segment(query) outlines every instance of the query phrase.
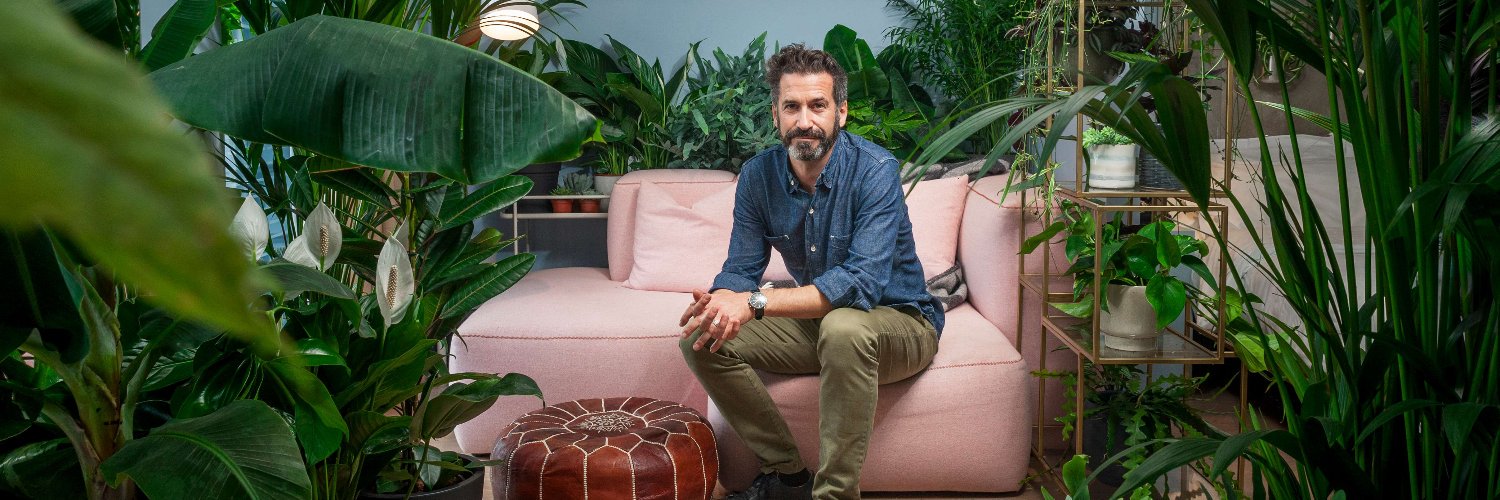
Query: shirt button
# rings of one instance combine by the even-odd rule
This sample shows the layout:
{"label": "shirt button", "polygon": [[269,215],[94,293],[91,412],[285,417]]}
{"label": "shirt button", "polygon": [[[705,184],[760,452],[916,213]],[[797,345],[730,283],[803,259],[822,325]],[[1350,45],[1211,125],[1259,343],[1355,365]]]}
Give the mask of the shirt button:
{"label": "shirt button", "polygon": [[812,252],[816,252],[816,245],[812,245],[810,248],[811,253]]}
{"label": "shirt button", "polygon": [[815,210],[814,208],[809,208],[808,213],[810,215],[814,214]]}

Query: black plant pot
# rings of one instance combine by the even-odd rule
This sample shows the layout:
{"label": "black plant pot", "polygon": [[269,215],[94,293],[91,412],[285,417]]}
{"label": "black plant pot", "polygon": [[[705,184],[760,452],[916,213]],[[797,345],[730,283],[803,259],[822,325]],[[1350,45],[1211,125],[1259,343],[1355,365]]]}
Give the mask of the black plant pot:
{"label": "black plant pot", "polygon": [[[374,500],[397,500],[407,498],[425,500],[483,500],[486,468],[482,467],[475,469],[471,469],[471,475],[450,486],[433,491],[415,492],[408,498],[404,493],[388,493],[390,494],[366,492],[360,495],[361,499]],[[460,454],[462,458],[472,463],[481,460],[470,455]]]}
{"label": "black plant pot", "polygon": [[1175,191],[1181,191],[1185,189],[1181,183],[1156,157],[1142,148],[1139,153],[1137,164],[1138,185],[1143,188],[1148,189]]}
{"label": "black plant pot", "polygon": [[[1125,430],[1122,422],[1110,422],[1107,415],[1101,413],[1084,419],[1082,432],[1084,432],[1084,453],[1089,456],[1089,464],[1095,469],[1111,456],[1125,449]],[[1104,485],[1116,486],[1121,485],[1126,469],[1117,461],[1098,475],[1098,481]],[[1102,393],[1098,394],[1106,399],[1115,396],[1111,394]],[[1086,405],[1091,409],[1098,406],[1090,402]],[[1112,426],[1114,439],[1110,439]]]}
{"label": "black plant pot", "polygon": [[[516,174],[530,178],[534,185],[529,195],[545,195],[558,186],[559,176],[562,165],[561,161],[556,163],[533,164],[519,170]],[[539,213],[550,212],[550,206],[547,200],[522,200],[518,202],[520,211],[526,213]]]}

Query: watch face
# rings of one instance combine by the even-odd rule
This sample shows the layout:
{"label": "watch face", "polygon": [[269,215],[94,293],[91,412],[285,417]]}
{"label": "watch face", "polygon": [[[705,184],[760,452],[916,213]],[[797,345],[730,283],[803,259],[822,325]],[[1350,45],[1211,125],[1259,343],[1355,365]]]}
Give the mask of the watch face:
{"label": "watch face", "polygon": [[755,309],[764,309],[768,302],[768,301],[764,294],[757,292],[756,293],[752,293],[749,299],[749,305]]}

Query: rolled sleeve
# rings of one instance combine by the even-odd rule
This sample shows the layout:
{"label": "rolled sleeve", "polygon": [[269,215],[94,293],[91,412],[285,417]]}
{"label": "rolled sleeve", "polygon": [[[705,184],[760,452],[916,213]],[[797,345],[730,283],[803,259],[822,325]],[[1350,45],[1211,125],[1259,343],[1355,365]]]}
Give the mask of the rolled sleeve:
{"label": "rolled sleeve", "polygon": [[892,242],[896,241],[901,222],[905,217],[905,205],[896,168],[878,170],[861,184],[866,193],[860,199],[865,200],[856,213],[850,240],[848,257],[841,263],[814,279],[813,283],[835,308],[844,307],[868,310],[878,305],[883,291],[891,278],[896,249]]}
{"label": "rolled sleeve", "polygon": [[764,236],[767,232],[764,217],[764,197],[757,195],[758,178],[750,173],[750,169],[746,169],[737,185],[732,228],[727,257],[721,271],[714,279],[711,290],[726,289],[737,292],[744,292],[758,289],[758,282],[766,268],[770,257],[769,245]]}

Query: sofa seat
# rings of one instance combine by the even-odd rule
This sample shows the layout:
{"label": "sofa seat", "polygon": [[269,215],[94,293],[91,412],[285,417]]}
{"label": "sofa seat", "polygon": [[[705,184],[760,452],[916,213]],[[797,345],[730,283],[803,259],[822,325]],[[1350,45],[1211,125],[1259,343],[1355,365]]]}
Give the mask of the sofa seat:
{"label": "sofa seat", "polygon": [[[499,298],[486,303],[458,328],[461,341],[454,344],[453,371],[458,372],[522,373],[535,379],[549,404],[579,399],[640,396],[676,402],[705,413],[708,398],[682,359],[678,345],[677,320],[691,301],[689,294],[634,290],[610,279],[605,268],[557,268],[532,271]],[[540,400],[526,397],[503,397],[489,410],[454,431],[461,447],[468,452],[488,452],[503,429],[519,416],[544,406]]]}
{"label": "sofa seat", "polygon": [[[946,313],[947,323],[936,356],[927,370],[907,380],[880,386],[876,420],[862,476],[862,491],[1012,491],[1018,489],[1027,468],[1034,403],[1027,365],[999,329],[965,303]],[[818,461],[818,407],[819,377],[760,374],[792,431],[805,462],[814,470]],[[744,489],[759,470],[757,461],[710,401],[708,417],[718,437],[722,483],[731,490]],[[951,457],[938,462],[929,457]]]}

